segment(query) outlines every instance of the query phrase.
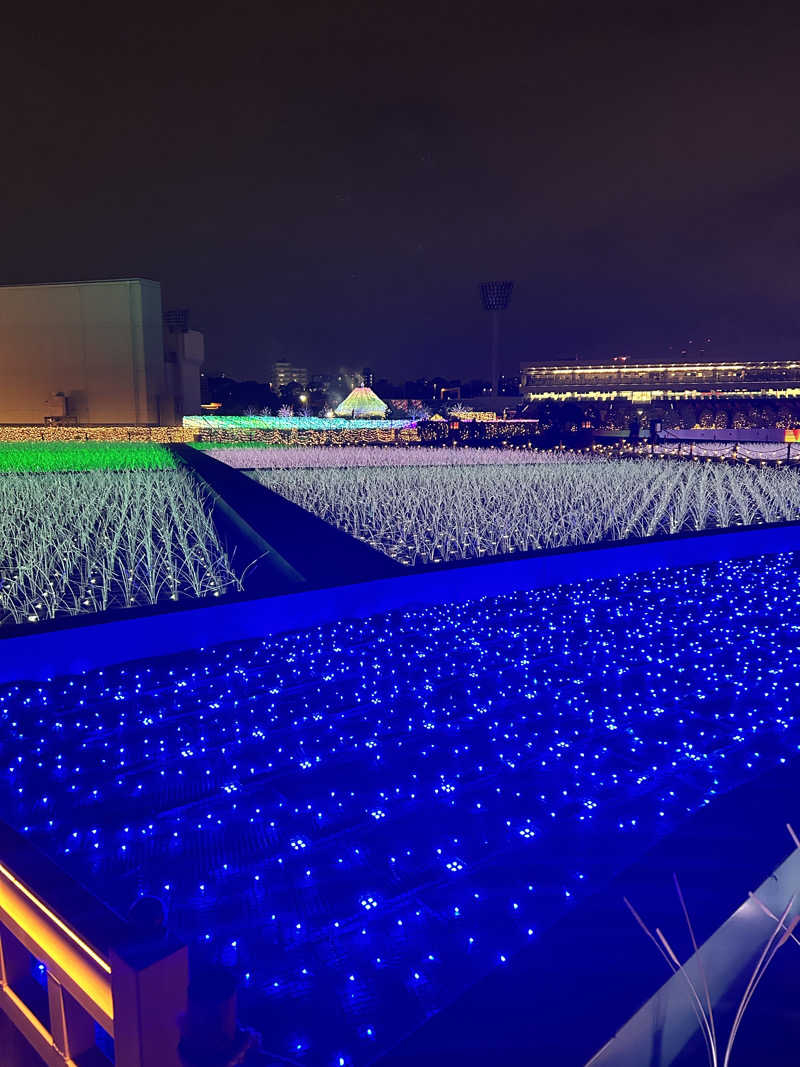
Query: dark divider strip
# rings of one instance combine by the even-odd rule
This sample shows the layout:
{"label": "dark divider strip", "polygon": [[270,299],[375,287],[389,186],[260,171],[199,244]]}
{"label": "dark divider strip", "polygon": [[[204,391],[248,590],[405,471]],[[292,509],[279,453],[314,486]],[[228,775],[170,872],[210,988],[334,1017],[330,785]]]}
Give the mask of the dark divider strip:
{"label": "dark divider strip", "polygon": [[211,496],[214,508],[213,517],[215,526],[227,550],[237,574],[244,575],[245,588],[249,594],[256,596],[288,592],[306,587],[306,579],[262,537],[259,531],[246,521],[228,498],[228,494],[217,485],[212,467],[208,475],[201,469],[203,465],[193,462],[197,451],[182,445],[168,445],[169,450],[177,457],[179,463],[189,468]]}
{"label": "dark divider strip", "polygon": [[294,574],[310,586],[319,588],[391,577],[407,573],[408,569],[366,544],[339,530],[240,472],[218,461],[204,451],[185,445],[171,445],[171,450],[207,484],[230,511],[229,520],[240,524],[240,536],[248,538],[251,544],[262,543]]}

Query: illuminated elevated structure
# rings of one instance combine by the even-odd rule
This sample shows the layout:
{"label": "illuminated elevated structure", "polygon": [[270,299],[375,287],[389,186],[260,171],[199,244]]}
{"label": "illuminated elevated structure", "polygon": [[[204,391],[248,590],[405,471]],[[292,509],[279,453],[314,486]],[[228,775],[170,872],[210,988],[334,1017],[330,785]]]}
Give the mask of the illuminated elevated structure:
{"label": "illuminated elevated structure", "polygon": [[521,389],[527,400],[562,399],[582,399],[601,400],[626,399],[636,403],[707,396],[738,398],[761,396],[785,397],[800,396],[800,359],[763,361],[748,359],[698,358],[689,355],[662,359],[638,359],[622,356],[602,359],[528,362],[521,365]]}
{"label": "illuminated elevated structure", "polygon": [[334,412],[336,416],[366,419],[384,418],[389,406],[383,402],[372,389],[366,386],[362,386],[354,389],[338,406]]}

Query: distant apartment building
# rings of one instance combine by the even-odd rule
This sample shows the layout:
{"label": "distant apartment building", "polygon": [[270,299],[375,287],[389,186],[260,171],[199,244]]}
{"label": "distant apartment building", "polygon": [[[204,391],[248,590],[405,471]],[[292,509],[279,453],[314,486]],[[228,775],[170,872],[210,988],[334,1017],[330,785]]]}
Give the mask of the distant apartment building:
{"label": "distant apartment building", "polygon": [[0,423],[31,424],[56,421],[80,424],[168,425],[178,423],[183,415],[200,411],[200,368],[203,358],[202,334],[185,329],[165,347],[165,338],[170,336],[163,323],[160,284],[145,278],[0,287]]}
{"label": "distant apartment building", "polygon": [[335,379],[333,375],[324,373],[316,373],[310,376],[308,386],[311,391],[316,391],[321,392],[330,390],[333,386]]}
{"label": "distant apartment building", "polygon": [[309,373],[307,368],[293,365],[289,362],[279,361],[273,364],[272,373],[271,385],[274,390],[279,390],[290,383],[295,382],[305,388],[309,385]]}
{"label": "distant apartment building", "polygon": [[523,363],[520,368],[521,390],[526,400],[563,399],[584,399],[599,400],[626,399],[636,403],[648,403],[654,400],[689,399],[704,396],[734,397],[773,396],[800,396],[800,359],[762,360],[686,353],[657,359],[621,356],[589,359],[541,361]]}

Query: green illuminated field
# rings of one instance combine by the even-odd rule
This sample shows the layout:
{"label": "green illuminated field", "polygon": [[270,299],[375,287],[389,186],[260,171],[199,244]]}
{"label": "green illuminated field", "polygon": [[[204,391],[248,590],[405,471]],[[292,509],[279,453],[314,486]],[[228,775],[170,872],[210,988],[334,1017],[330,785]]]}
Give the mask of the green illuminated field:
{"label": "green illuminated field", "polygon": [[170,451],[162,445],[144,442],[24,442],[0,443],[0,473],[102,470],[158,470],[176,467],[176,462]]}

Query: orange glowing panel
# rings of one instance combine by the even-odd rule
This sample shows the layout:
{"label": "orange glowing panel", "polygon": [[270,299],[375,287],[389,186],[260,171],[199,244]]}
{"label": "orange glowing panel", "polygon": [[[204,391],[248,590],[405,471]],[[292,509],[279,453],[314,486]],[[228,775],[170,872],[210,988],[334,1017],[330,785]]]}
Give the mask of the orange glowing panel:
{"label": "orange glowing panel", "polygon": [[[36,957],[42,960],[62,984],[66,984],[69,991],[81,1001],[93,1017],[113,1033],[113,1010],[110,979],[111,967],[96,951],[4,866],[0,863],[0,919]],[[87,1000],[94,1010],[90,1010]]]}

